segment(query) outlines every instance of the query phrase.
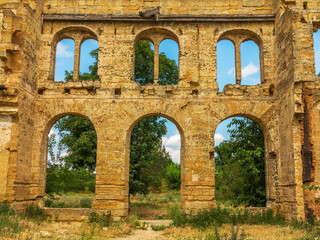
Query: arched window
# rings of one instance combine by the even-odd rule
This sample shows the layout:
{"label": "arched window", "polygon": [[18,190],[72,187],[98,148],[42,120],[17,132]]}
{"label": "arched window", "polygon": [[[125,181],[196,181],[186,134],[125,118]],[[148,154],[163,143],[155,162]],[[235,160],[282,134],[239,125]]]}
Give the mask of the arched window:
{"label": "arched window", "polygon": [[315,62],[315,72],[316,76],[320,76],[320,30],[319,30],[313,34],[314,42],[314,46]]}
{"label": "arched window", "polygon": [[217,82],[219,86],[219,92],[223,91],[225,85],[230,84],[234,84],[236,83],[235,62],[235,47],[233,43],[229,40],[222,40],[218,42],[217,47]]}
{"label": "arched window", "polygon": [[164,85],[173,85],[178,83],[179,77],[179,51],[178,38],[173,32],[160,28],[152,28],[141,32],[137,35],[135,49],[135,69],[134,80],[141,85],[149,84]]}
{"label": "arched window", "polygon": [[135,69],[134,80],[141,85],[145,85],[150,83],[154,83],[154,48],[153,44],[149,41],[145,40],[140,40],[142,41],[137,42],[135,46]]}
{"label": "arched window", "polygon": [[241,44],[241,85],[256,85],[261,83],[260,70],[260,52],[259,47],[254,41],[250,40],[246,41]]}
{"label": "arched window", "polygon": [[63,39],[56,45],[55,60],[55,78],[54,76],[55,81],[63,81],[70,80],[70,75],[74,74],[73,73],[75,56],[75,41],[71,39]]}
{"label": "arched window", "polygon": [[98,64],[98,49],[99,45],[97,41],[93,39],[88,39],[81,44],[80,57],[79,79],[82,80],[94,80],[98,78],[98,72],[97,74]]}
{"label": "arched window", "polygon": [[179,79],[179,47],[177,42],[173,40],[169,39],[165,39],[160,43],[159,48],[159,84],[161,85],[165,85],[169,84],[173,85],[178,83]]}

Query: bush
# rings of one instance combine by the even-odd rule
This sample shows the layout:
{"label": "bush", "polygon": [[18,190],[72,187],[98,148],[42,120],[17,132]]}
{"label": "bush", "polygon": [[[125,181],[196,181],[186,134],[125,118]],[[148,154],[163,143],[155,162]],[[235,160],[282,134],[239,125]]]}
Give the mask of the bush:
{"label": "bush", "polygon": [[48,166],[47,171],[46,194],[59,193],[75,192],[88,191],[94,193],[95,189],[95,173],[86,169],[71,170],[69,169],[63,168],[57,165]]}
{"label": "bush", "polygon": [[165,174],[166,181],[169,189],[172,190],[180,190],[181,186],[181,169],[180,164],[178,164],[172,163],[166,167]]}
{"label": "bush", "polygon": [[113,222],[112,215],[111,216],[111,211],[107,211],[107,214],[106,214],[103,212],[100,216],[100,214],[95,212],[91,212],[89,216],[89,222],[91,223],[95,223],[99,224],[100,227],[106,227],[110,226]]}
{"label": "bush", "polygon": [[47,216],[42,208],[38,207],[40,206],[29,205],[26,209],[25,213],[25,217],[39,224],[47,219]]}

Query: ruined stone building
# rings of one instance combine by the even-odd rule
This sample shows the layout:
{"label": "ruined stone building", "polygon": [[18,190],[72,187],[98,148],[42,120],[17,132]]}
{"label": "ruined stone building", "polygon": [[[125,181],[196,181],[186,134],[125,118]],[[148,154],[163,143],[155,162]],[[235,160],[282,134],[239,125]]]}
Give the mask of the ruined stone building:
{"label": "ruined stone building", "polygon": [[[320,2],[316,0],[0,0],[0,201],[8,200],[15,209],[23,209],[30,203],[42,204],[45,191],[48,134],[53,124],[62,117],[71,114],[84,116],[93,123],[98,136],[96,190],[92,209],[98,210],[111,210],[114,216],[120,217],[128,215],[130,135],[135,124],[144,117],[154,115],[164,116],[176,124],[181,135],[181,153],[182,173],[181,208],[187,211],[215,207],[214,148],[214,132],[219,123],[225,119],[234,116],[244,116],[256,121],[262,129],[265,137],[265,158],[267,205],[288,217],[304,217],[315,209],[314,202],[315,194],[302,188],[303,183],[320,185],[320,77],[316,77],[313,33],[320,28]],[[159,43],[164,39],[173,39],[179,44],[179,84],[164,86],[158,84],[158,64],[155,57],[155,84],[141,86],[134,81],[134,45],[143,38],[154,42],[156,56]],[[231,40],[235,46],[236,72],[236,84],[227,84],[222,92],[218,92],[216,47],[218,42],[226,39]],[[252,39],[260,48],[261,85],[251,86],[241,85],[241,64],[240,43]],[[56,46],[60,40],[70,38],[75,41],[74,82],[58,82],[54,80]],[[80,44],[87,39],[96,39],[99,44],[98,79],[84,82],[78,81]]]}

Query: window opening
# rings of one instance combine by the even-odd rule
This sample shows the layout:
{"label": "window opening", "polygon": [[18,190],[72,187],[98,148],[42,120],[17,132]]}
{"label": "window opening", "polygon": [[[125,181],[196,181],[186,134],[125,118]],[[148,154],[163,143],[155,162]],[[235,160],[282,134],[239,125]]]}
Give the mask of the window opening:
{"label": "window opening", "polygon": [[161,42],[159,46],[159,84],[162,85],[174,85],[178,83],[179,79],[179,47],[177,42],[173,40],[169,39],[166,39]]}
{"label": "window opening", "polygon": [[82,80],[93,80],[98,79],[97,68],[98,70],[98,50],[99,44],[98,46],[98,41],[92,39],[88,39],[82,43],[80,53],[80,66],[79,79]]}
{"label": "window opening", "polygon": [[154,48],[153,44],[149,41],[145,40],[140,40],[135,46],[135,69],[134,80],[141,85],[145,85],[150,83],[154,83]]}
{"label": "window opening", "polygon": [[66,81],[69,77],[69,73],[73,73],[74,64],[75,56],[75,41],[71,39],[63,39],[57,44],[56,48],[55,69],[55,81]]}
{"label": "window opening", "polygon": [[260,70],[260,51],[258,46],[254,41],[250,40],[242,43],[240,48],[241,54],[241,85],[256,85],[261,83]]}
{"label": "window opening", "polygon": [[219,86],[219,92],[222,92],[226,84],[235,84],[236,82],[235,61],[235,47],[233,43],[229,40],[222,40],[218,42],[217,47],[217,82]]}

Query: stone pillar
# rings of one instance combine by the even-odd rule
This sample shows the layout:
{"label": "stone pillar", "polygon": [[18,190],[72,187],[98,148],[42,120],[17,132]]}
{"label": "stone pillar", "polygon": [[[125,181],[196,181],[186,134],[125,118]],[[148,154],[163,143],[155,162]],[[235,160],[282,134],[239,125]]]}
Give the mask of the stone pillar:
{"label": "stone pillar", "polygon": [[154,44],[154,84],[158,84],[159,78],[159,47],[160,41],[155,41]]}
{"label": "stone pillar", "polygon": [[196,211],[203,209],[208,209],[216,206],[214,186],[214,166],[213,137],[210,133],[210,129],[209,118],[204,111],[200,106],[194,106],[201,111],[195,111],[190,118],[190,128],[185,128],[185,145],[183,162],[181,162],[182,166],[182,178],[181,201],[182,209],[187,212]]}
{"label": "stone pillar", "polygon": [[79,40],[75,40],[75,47],[74,62],[73,77],[73,81],[79,81],[79,75],[80,59],[81,45],[81,41]]}
{"label": "stone pillar", "polygon": [[241,44],[240,42],[236,42],[235,45],[235,66],[236,70],[235,68],[236,74],[236,84],[241,84],[241,50],[240,52],[241,48]]}
{"label": "stone pillar", "polygon": [[129,204],[128,201],[128,183],[126,169],[126,131],[119,129],[122,126],[117,126],[116,122],[109,122],[101,128],[97,127],[96,128],[98,138],[97,151],[96,183],[95,199],[92,205],[92,210],[105,211],[110,210],[113,217],[124,217],[128,215]]}

